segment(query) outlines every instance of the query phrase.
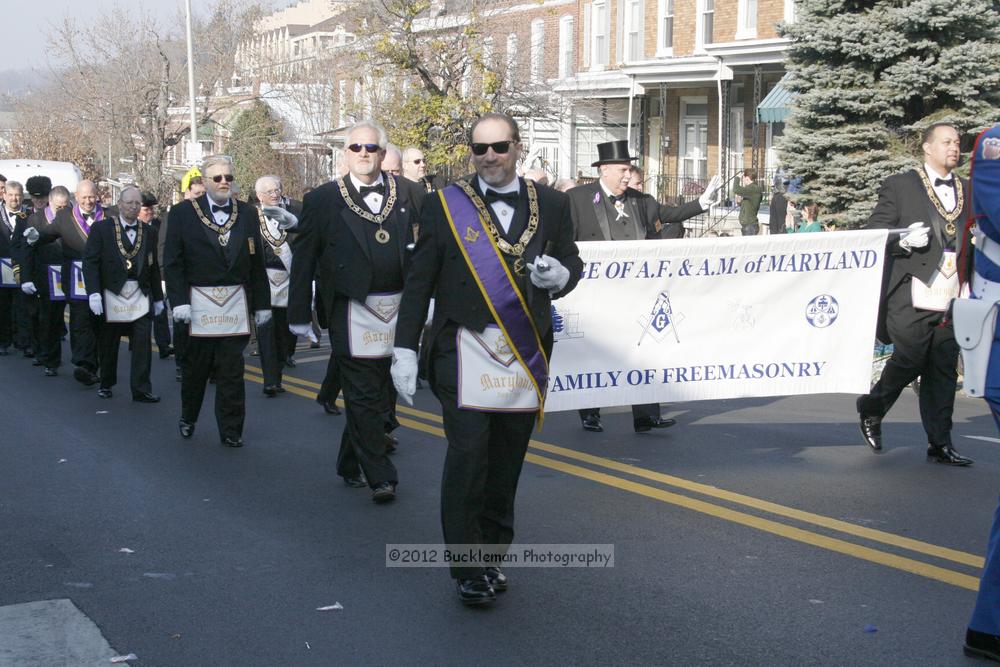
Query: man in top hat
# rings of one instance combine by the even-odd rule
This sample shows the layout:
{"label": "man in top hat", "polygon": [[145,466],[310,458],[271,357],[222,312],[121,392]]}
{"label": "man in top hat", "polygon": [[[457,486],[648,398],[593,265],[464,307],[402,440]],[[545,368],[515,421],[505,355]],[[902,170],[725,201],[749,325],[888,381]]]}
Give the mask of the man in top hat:
{"label": "man in top hat", "polygon": [[965,219],[970,207],[967,183],[953,172],[960,159],[960,134],[952,124],[935,122],[922,133],[923,165],[887,178],[880,189],[878,201],[868,221],[868,228],[905,229],[904,234],[890,235],[878,327],[878,339],[893,344],[893,352],[874,388],[856,401],[863,438],[875,454],[882,451],[881,421],[907,385],[920,376],[919,411],[928,442],[927,460],[953,466],[969,466],[972,460],[957,453],[951,440],[952,418],[957,382],[958,345],[947,312],[959,291],[956,253],[959,224]]}
{"label": "man in top hat", "polygon": [[150,377],[152,317],[165,311],[157,252],[157,234],[154,228],[138,220],[142,199],[140,189],[129,185],[121,191],[118,202],[118,215],[95,222],[88,237],[83,260],[83,268],[89,306],[95,317],[102,318],[99,340],[100,354],[100,385],[98,396],[105,399],[112,397],[112,389],[117,381],[117,365],[121,336],[128,336],[131,351],[130,384],[132,401],[144,403],[159,403],[159,397],[153,394]]}
{"label": "man in top hat", "polygon": [[62,287],[62,250],[60,242],[44,245],[36,250],[26,243],[25,234],[28,228],[40,229],[53,222],[58,212],[69,205],[70,195],[64,186],[51,187],[51,180],[45,176],[33,176],[27,180],[27,189],[32,198],[35,212],[26,219],[19,222],[15,232],[20,255],[22,282],[21,289],[31,306],[35,336],[35,364],[44,367],[45,376],[54,377],[61,362],[61,340],[63,331],[65,310],[65,297]]}
{"label": "man in top hat", "polygon": [[[568,191],[577,241],[606,241],[681,238],[684,232],[683,221],[707,211],[714,200],[721,183],[718,176],[713,177],[700,198],[679,206],[660,205],[653,197],[630,186],[632,179],[632,162],[638,158],[630,155],[628,143],[625,139],[598,144],[598,160],[591,165],[599,170],[599,178],[596,182],[575,187]],[[658,403],[632,406],[634,428],[636,432],[645,432],[655,428],[665,428],[677,423],[672,419],[662,419]],[[579,410],[584,429],[593,432],[603,431],[599,408]]]}
{"label": "man in top hat", "polygon": [[98,202],[97,186],[91,180],[83,180],[76,186],[76,205],[60,210],[49,224],[37,230],[30,228],[24,233],[28,243],[36,246],[36,250],[49,243],[61,241],[63,263],[62,270],[63,291],[69,301],[70,321],[70,342],[75,379],[85,385],[90,386],[98,382],[97,372],[99,367],[98,338],[101,322],[91,311],[83,275],[83,258],[86,242],[93,224],[105,217],[105,211]]}
{"label": "man in top hat", "polygon": [[[158,244],[156,251],[157,261],[162,270],[163,251],[165,244],[165,233],[161,219],[156,215],[157,197],[151,192],[143,191],[141,195],[141,205],[138,216],[138,220],[156,231]],[[167,308],[163,308],[153,319],[153,338],[159,350],[159,357],[164,360],[173,354]]]}
{"label": "man in top hat", "polygon": [[221,443],[229,447],[242,447],[245,415],[244,351],[249,341],[251,312],[258,328],[271,320],[270,296],[256,208],[235,198],[232,185],[235,178],[232,157],[218,155],[206,158],[202,166],[206,195],[174,205],[168,217],[167,239],[164,251],[164,268],[175,327],[175,339],[182,354],[181,418],[178,429],[185,440],[193,437],[209,377],[214,377],[216,385],[215,414]]}

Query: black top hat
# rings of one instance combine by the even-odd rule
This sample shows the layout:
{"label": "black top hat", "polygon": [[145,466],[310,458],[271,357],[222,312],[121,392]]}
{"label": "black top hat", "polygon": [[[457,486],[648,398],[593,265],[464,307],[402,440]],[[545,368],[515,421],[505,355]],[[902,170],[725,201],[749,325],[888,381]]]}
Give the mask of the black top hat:
{"label": "black top hat", "polygon": [[146,191],[141,193],[141,206],[146,207],[150,207],[158,205],[158,200],[154,194],[150,192]]}
{"label": "black top hat", "polygon": [[629,156],[629,146],[627,140],[619,140],[609,142],[601,143],[597,145],[599,159],[590,166],[596,167],[603,164],[620,163],[628,163],[638,159],[638,156]]}
{"label": "black top hat", "polygon": [[46,176],[33,176],[28,178],[25,184],[25,189],[31,197],[45,197],[50,194],[52,187],[51,179]]}

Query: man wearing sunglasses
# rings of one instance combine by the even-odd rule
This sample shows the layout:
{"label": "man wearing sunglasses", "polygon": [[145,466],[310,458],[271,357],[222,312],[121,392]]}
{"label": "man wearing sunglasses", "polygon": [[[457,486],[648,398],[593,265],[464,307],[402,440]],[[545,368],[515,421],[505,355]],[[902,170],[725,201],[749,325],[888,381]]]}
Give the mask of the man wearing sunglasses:
{"label": "man wearing sunglasses", "polygon": [[[433,322],[424,343],[431,346],[430,384],[441,403],[448,446],[443,475],[441,508],[445,542],[450,545],[481,545],[484,552],[503,554],[513,539],[514,500],[518,479],[536,418],[541,416],[552,343],[551,301],[573,290],[582,272],[566,195],[515,176],[521,145],[517,123],[506,114],[488,113],[473,123],[469,137],[475,173],[426,198],[420,232],[399,315],[392,371],[397,392],[411,402],[417,378],[417,349],[432,295],[435,299]],[[462,604],[488,604],[507,587],[507,578],[498,568],[472,562],[450,568]]]}
{"label": "man wearing sunglasses", "polygon": [[211,156],[204,161],[202,171],[206,194],[195,199],[180,202],[169,212],[164,258],[168,297],[172,305],[176,342],[183,351],[181,395],[182,411],[178,430],[186,440],[193,436],[209,376],[214,377],[216,385],[215,412],[221,443],[229,447],[241,447],[245,416],[244,351],[249,339],[249,314],[253,312],[256,325],[261,328],[271,319],[270,298],[257,210],[245,202],[237,201],[233,192],[234,164],[229,156]]}
{"label": "man wearing sunglasses", "polygon": [[434,188],[430,180],[427,176],[427,167],[424,155],[419,148],[411,147],[404,150],[402,157],[402,168],[404,177],[408,180],[418,184],[427,192],[431,192]]}
{"label": "man wearing sunglasses", "polygon": [[387,425],[391,425],[394,400],[389,372],[396,318],[410,254],[415,211],[402,194],[396,178],[382,170],[387,140],[385,129],[373,121],[362,121],[351,128],[347,135],[345,158],[349,173],[308,193],[304,200],[289,295],[289,328],[297,335],[307,335],[311,328],[312,281],[319,270],[319,293],[327,316],[332,350],[345,399],[346,421],[337,462],[337,472],[351,488],[369,486],[376,504],[395,500],[398,474],[388,455],[390,444],[386,436]]}
{"label": "man wearing sunglasses", "polygon": [[[639,158],[631,156],[627,139],[598,144],[598,160],[591,165],[598,168],[599,178],[596,182],[578,186],[568,191],[578,241],[606,241],[681,238],[684,233],[683,221],[708,210],[721,184],[718,176],[713,177],[700,198],[679,206],[660,205],[651,195],[645,194],[634,187],[632,162]],[[660,417],[660,404],[632,405],[634,431],[639,433],[674,425],[677,421]],[[599,408],[578,410],[585,431],[603,432]]]}

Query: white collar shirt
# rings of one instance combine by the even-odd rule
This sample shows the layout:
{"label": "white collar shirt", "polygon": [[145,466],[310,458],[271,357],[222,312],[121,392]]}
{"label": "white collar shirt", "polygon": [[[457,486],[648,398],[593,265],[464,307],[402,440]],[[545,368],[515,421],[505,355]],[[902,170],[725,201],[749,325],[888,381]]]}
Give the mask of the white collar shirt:
{"label": "white collar shirt", "polygon": [[[489,205],[495,214],[504,232],[508,233],[513,219],[515,208],[506,202],[497,200],[489,203]],[[480,189],[485,195],[488,189],[501,194],[513,192],[520,193],[520,180],[516,177],[509,183],[503,186],[494,186],[488,185],[477,175],[478,182]]]}
{"label": "white collar shirt", "polygon": [[[361,198],[372,213],[378,213],[381,209],[384,197],[383,195],[376,192],[370,192]],[[362,187],[369,187],[381,184],[385,187],[384,181],[381,171],[377,179],[369,185],[361,182],[355,177],[353,173],[349,173],[348,176],[355,190],[360,194]]]}
{"label": "white collar shirt", "polygon": [[[927,164],[925,163],[924,168],[927,175],[939,200],[946,211],[950,212],[954,210],[957,204],[956,193],[956,189],[954,185],[954,179],[958,177],[953,172],[947,178],[939,174]],[[951,180],[953,185],[941,184],[934,184],[938,179]]]}

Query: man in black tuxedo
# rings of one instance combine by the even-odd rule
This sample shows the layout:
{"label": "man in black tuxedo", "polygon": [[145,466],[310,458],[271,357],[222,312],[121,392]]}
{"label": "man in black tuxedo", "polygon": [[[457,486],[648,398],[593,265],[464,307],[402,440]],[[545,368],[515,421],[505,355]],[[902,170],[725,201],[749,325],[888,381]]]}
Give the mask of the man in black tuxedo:
{"label": "man in black tuxedo", "polygon": [[[34,301],[36,340],[35,347],[35,364],[43,367],[45,376],[56,377],[61,360],[61,339],[64,331],[65,301],[61,277],[62,249],[59,241],[36,248],[28,245],[25,236],[28,228],[41,229],[54,220],[57,213],[70,205],[70,192],[63,186],[51,187],[51,180],[44,176],[36,176],[28,179],[30,190],[37,201],[35,213],[19,223],[15,231],[21,264],[22,290],[26,297]],[[52,267],[59,267],[60,273],[55,273]]]}
{"label": "man in black tuxedo", "polygon": [[[683,221],[700,214],[709,209],[721,184],[718,176],[714,176],[700,198],[679,206],[660,205],[653,197],[630,186],[632,177],[631,162],[638,158],[631,155],[626,139],[598,144],[598,160],[591,165],[599,169],[599,179],[595,182],[575,187],[568,191],[577,241],[637,240],[669,238],[682,238],[684,233]],[[655,428],[665,428],[676,424],[675,419],[663,419],[660,415],[660,405],[655,403],[632,406],[634,428],[636,432],[645,432]],[[583,428],[588,431],[597,432],[603,431],[599,408],[579,410]]]}
{"label": "man in black tuxedo", "polygon": [[160,398],[153,394],[150,377],[152,314],[159,315],[165,309],[157,254],[157,231],[137,219],[142,203],[142,195],[138,187],[128,186],[121,191],[118,202],[118,215],[95,222],[88,237],[83,260],[84,277],[91,311],[95,316],[104,318],[99,337],[100,355],[100,385],[97,396],[107,399],[112,397],[112,389],[117,381],[117,365],[121,336],[128,336],[131,350],[130,387],[133,402],[158,403]]}
{"label": "man in black tuxedo", "polygon": [[922,133],[923,166],[887,178],[880,189],[878,201],[869,219],[868,228],[911,229],[904,234],[889,236],[879,327],[879,339],[893,344],[894,350],[872,392],[857,399],[862,436],[876,454],[882,450],[881,421],[906,386],[920,376],[919,405],[923,426],[928,438],[927,460],[955,466],[970,466],[972,460],[957,453],[951,440],[952,418],[957,382],[958,347],[947,313],[951,298],[958,296],[956,237],[969,209],[969,185],[953,172],[960,159],[960,135],[955,127],[946,123],[935,123]]}
{"label": "man in black tuxedo", "polygon": [[215,413],[222,445],[241,448],[245,415],[244,350],[249,340],[251,311],[258,328],[271,319],[269,290],[256,208],[235,198],[232,189],[234,166],[229,156],[211,156],[204,161],[202,168],[206,190],[205,195],[176,204],[169,213],[164,258],[167,289],[175,323],[175,342],[183,351],[182,370],[180,435],[187,440],[193,436],[209,376],[214,377],[216,385]]}
{"label": "man in black tuxedo", "polygon": [[[139,221],[155,229],[158,245],[155,251],[157,260],[162,272],[163,251],[165,244],[165,231],[161,220],[156,214],[156,208],[158,204],[158,200],[152,192],[142,192],[142,204],[138,217]],[[171,342],[171,337],[169,325],[168,309],[164,307],[153,319],[153,338],[159,350],[159,359],[166,359],[172,355],[174,351]]]}
{"label": "man in black tuxedo", "polygon": [[0,287],[0,356],[6,356],[10,346],[16,342],[15,335],[17,320],[17,308],[21,294],[18,283],[20,271],[15,258],[15,230],[19,222],[28,218],[22,209],[23,193],[23,185],[16,181],[7,181],[3,199],[3,205],[0,209],[0,258],[11,262],[9,269],[4,269],[11,272],[4,278],[12,278],[10,282],[5,281]]}
{"label": "man in black tuxedo", "polygon": [[69,302],[70,322],[70,347],[75,379],[89,387],[98,382],[97,370],[99,365],[98,338],[102,320],[92,314],[85,291],[77,284],[82,281],[82,262],[86,243],[93,224],[105,217],[106,212],[98,202],[97,186],[91,180],[81,180],[76,189],[76,204],[58,212],[50,224],[35,231],[31,229],[26,231],[26,240],[38,249],[49,243],[59,241],[62,248],[62,279],[64,291]]}
{"label": "man in black tuxedo", "polygon": [[345,397],[346,421],[338,457],[337,472],[350,487],[370,486],[375,503],[394,501],[399,476],[387,453],[386,423],[391,421],[393,396],[389,373],[394,326],[409,259],[414,213],[402,198],[397,178],[380,170],[388,138],[383,128],[372,121],[361,121],[348,132],[346,160],[349,173],[306,194],[294,262],[292,266],[288,318],[292,332],[306,337],[311,331],[312,283],[318,266],[320,289],[328,319],[332,353]]}
{"label": "man in black tuxedo", "polygon": [[[442,483],[441,513],[445,540],[449,545],[472,544],[504,550],[513,540],[514,503],[518,480],[535,421],[541,408],[552,345],[551,302],[575,288],[582,270],[566,196],[544,186],[538,186],[515,176],[521,145],[517,123],[506,114],[488,113],[473,123],[469,137],[476,174],[428,196],[424,204],[421,231],[407,280],[396,333],[392,372],[397,391],[411,402],[417,381],[417,349],[431,298],[436,295],[433,321],[425,343],[431,347],[430,383],[441,404],[448,445]],[[459,358],[474,350],[486,335],[492,335],[497,355],[527,354],[528,364],[512,361],[504,368],[477,361],[523,387],[526,374],[533,379],[523,398],[539,397],[537,401],[514,405],[499,404],[516,393],[499,391],[492,401],[479,401],[470,393],[480,388],[478,370],[473,381],[462,382]],[[499,568],[472,564],[451,567],[451,576],[457,580],[459,599],[466,604],[490,603],[508,584]],[[537,332],[510,338],[508,331]],[[489,274],[495,281],[480,282]]]}

